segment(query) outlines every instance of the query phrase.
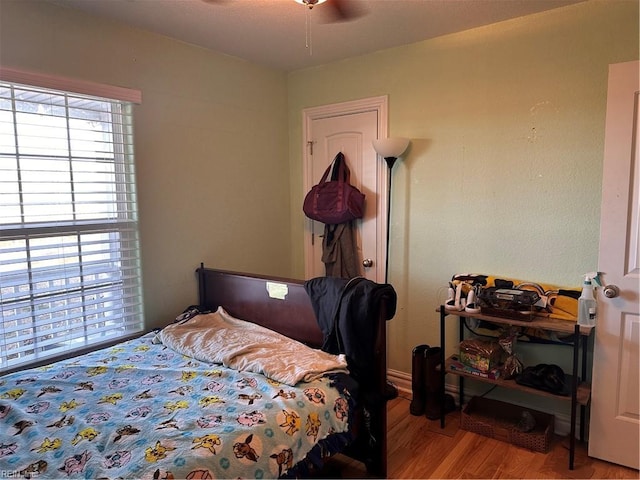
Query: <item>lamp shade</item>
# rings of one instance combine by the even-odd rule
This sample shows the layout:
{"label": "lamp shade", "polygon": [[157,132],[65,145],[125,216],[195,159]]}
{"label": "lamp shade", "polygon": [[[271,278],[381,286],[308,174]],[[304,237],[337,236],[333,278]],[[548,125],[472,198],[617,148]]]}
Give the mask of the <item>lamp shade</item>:
{"label": "lamp shade", "polygon": [[401,156],[407,148],[409,144],[409,139],[396,137],[398,138],[373,139],[372,143],[374,148],[378,154],[384,158],[396,158]]}

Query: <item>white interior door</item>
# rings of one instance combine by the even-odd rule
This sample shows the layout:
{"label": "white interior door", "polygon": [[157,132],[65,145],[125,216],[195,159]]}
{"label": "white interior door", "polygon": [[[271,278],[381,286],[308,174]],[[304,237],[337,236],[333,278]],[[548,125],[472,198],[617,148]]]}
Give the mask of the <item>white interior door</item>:
{"label": "white interior door", "polygon": [[598,268],[606,284],[618,286],[619,295],[611,288],[612,298],[606,298],[602,289],[598,289],[598,307],[593,368],[592,402],[589,435],[589,456],[639,469],[640,449],[640,247],[639,227],[640,217],[639,182],[640,154],[639,89],[639,61],[610,65],[605,142],[599,262]]}
{"label": "white interior door", "polygon": [[[342,152],[351,172],[350,183],[365,194],[365,207],[364,218],[354,221],[360,270],[360,274],[373,281],[382,282],[384,278],[384,262],[386,251],[386,244],[380,241],[386,228],[386,217],[378,212],[386,212],[386,172],[383,161],[379,161],[371,142],[380,135],[386,135],[386,122],[384,134],[381,130],[381,116],[386,114],[386,97],[379,98],[305,110],[305,139],[304,191],[308,192],[313,185],[318,183],[324,172],[338,152]],[[322,236],[324,232],[324,224],[305,218],[305,276],[309,278],[325,275],[325,266],[322,260]]]}

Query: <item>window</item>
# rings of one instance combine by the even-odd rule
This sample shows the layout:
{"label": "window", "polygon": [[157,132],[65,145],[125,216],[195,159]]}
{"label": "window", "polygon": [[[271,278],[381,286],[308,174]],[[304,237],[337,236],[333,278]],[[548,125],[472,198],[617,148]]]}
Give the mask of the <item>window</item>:
{"label": "window", "polygon": [[0,85],[0,371],[129,336],[143,330],[143,309],[133,154],[132,107],[130,102],[33,86],[7,81],[5,74]]}

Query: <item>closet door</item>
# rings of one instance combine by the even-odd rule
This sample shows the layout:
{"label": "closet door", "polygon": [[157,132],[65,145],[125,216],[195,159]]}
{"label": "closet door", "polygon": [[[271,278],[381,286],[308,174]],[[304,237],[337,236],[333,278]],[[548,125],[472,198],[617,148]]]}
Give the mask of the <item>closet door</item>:
{"label": "closet door", "polygon": [[[324,172],[339,151],[343,153],[351,173],[350,183],[365,194],[365,217],[354,222],[360,274],[371,280],[383,283],[385,275],[386,192],[386,164],[378,158],[371,141],[386,134],[381,132],[380,124],[381,108],[372,108],[371,104],[384,101],[386,106],[386,97],[334,105],[305,110],[305,136],[304,193],[308,192],[314,184],[318,183]],[[324,224],[305,218],[305,277],[310,278],[325,275],[325,267],[322,261],[322,237],[324,233]]]}

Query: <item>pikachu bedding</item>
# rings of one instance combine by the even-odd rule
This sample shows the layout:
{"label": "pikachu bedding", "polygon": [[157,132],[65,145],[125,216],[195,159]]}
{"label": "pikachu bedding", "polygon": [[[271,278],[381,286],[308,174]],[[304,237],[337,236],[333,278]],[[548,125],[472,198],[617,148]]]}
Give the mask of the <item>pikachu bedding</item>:
{"label": "pikachu bedding", "polygon": [[[294,466],[311,452],[326,452],[325,443],[346,442],[351,398],[334,375],[292,386],[272,380],[258,373],[242,372],[183,355],[157,341],[156,334],[150,333],[139,338],[80,357],[38,368],[0,377],[0,476],[19,478],[272,478],[294,472]],[[336,434],[319,446],[313,446],[331,434]]]}

